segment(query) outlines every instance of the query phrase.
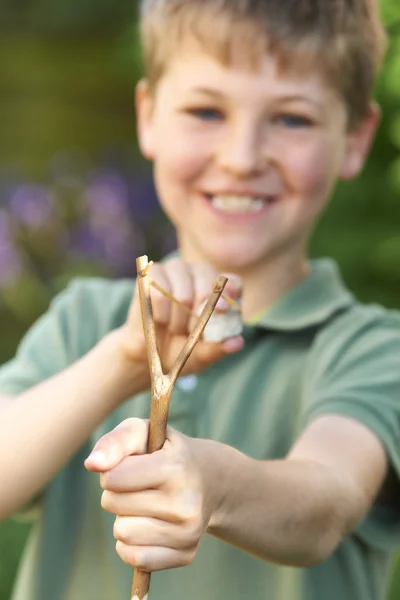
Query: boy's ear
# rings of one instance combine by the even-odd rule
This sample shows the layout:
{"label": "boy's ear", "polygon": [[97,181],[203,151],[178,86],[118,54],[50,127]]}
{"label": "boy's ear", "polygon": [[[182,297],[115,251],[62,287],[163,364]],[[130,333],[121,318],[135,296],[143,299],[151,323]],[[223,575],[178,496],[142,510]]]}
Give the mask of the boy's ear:
{"label": "boy's ear", "polygon": [[153,128],[152,124],[153,102],[153,98],[148,83],[144,78],[137,83],[135,94],[135,99],[137,123],[137,131],[139,146],[144,157],[149,160],[153,159],[154,150],[153,143]]}
{"label": "boy's ear", "polygon": [[368,109],[366,116],[349,132],[347,141],[346,150],[340,173],[340,178],[344,180],[352,179],[358,175],[362,169],[366,160],[380,122],[381,113],[380,108],[377,104],[371,102]]}

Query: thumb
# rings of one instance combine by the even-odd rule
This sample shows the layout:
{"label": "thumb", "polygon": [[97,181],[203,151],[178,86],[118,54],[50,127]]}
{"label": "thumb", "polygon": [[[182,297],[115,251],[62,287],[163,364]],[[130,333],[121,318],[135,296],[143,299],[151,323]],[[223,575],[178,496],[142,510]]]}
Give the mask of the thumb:
{"label": "thumb", "polygon": [[146,453],[147,448],[149,421],[136,418],[129,418],[123,422],[110,432],[101,437],[84,463],[87,470],[93,472],[105,472],[117,466],[126,457],[136,454],[142,454]]}

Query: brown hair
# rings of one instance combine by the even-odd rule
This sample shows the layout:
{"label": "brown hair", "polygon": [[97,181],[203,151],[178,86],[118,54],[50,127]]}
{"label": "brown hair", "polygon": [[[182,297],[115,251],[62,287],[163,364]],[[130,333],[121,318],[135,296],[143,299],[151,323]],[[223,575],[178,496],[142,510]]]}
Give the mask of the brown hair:
{"label": "brown hair", "polygon": [[385,47],[386,36],[378,15],[377,0],[141,0],[141,33],[146,75],[152,88],[164,72],[173,53],[187,33],[194,37],[214,56],[227,66],[239,44],[241,58],[247,61],[250,67],[255,68],[265,51],[272,52],[277,58],[282,69],[294,69],[298,72],[316,68],[339,92],[347,105],[349,117],[349,127],[354,126],[366,113]]}

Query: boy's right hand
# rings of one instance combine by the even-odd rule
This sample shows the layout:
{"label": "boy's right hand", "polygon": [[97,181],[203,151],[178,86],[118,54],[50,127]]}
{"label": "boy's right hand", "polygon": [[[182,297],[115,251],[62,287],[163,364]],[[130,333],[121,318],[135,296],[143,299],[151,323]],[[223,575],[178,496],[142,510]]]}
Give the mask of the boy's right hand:
{"label": "boy's right hand", "polygon": [[[195,313],[211,294],[215,280],[218,274],[211,266],[204,263],[188,264],[179,258],[174,258],[162,263],[154,263],[149,272],[149,278],[157,283]],[[151,296],[154,320],[156,327],[157,344],[164,373],[170,370],[196,323],[196,317],[192,316],[181,307],[171,302],[151,285]],[[131,361],[147,364],[147,355],[142,322],[138,289],[137,284],[126,323],[119,331],[122,349],[126,357]],[[244,343],[242,337],[234,337],[218,343],[206,342],[200,339],[181,374],[197,373],[227,355],[240,351]],[[228,279],[224,293],[237,301],[241,296],[241,285],[237,276],[227,275]],[[230,308],[221,297],[215,311],[224,312]]]}

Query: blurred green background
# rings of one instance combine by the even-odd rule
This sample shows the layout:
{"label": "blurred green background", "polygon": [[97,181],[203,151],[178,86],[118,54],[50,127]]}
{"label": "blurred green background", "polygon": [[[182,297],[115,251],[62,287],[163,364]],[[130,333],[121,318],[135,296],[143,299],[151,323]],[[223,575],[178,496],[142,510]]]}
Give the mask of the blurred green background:
{"label": "blurred green background", "polygon": [[[174,232],[159,209],[149,166],[140,158],[136,143],[133,104],[134,85],[140,74],[140,56],[135,26],[136,2],[124,0],[61,0],[52,3],[47,0],[2,0],[0,10],[0,364],[12,356],[21,337],[30,325],[47,307],[51,297],[74,275],[102,275],[116,277],[134,274],[136,256],[145,252],[156,260],[175,246]],[[356,182],[339,187],[314,236],[313,255],[331,255],[339,262],[348,285],[361,299],[400,309],[400,0],[381,0],[382,15],[390,36],[390,46],[376,93],[383,110],[382,126],[367,168]],[[8,599],[29,526],[13,522],[0,524],[0,600]],[[400,597],[400,565],[394,576],[390,600]]]}

